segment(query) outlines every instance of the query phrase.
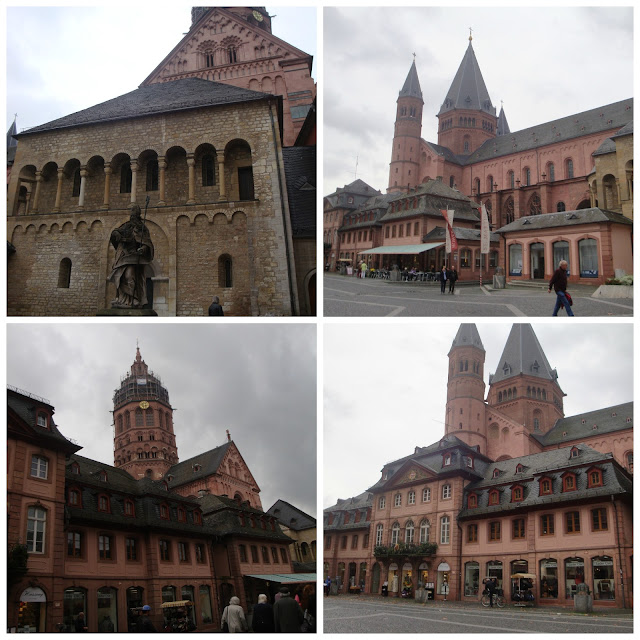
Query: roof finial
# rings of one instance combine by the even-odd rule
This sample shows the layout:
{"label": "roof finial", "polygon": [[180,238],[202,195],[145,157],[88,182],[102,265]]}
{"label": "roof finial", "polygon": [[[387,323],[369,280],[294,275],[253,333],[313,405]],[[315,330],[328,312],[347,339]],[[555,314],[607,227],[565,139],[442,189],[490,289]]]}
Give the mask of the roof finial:
{"label": "roof finial", "polygon": [[469,35],[469,40],[471,43],[472,39],[472,29],[473,28],[469,27],[470,34]]}
{"label": "roof finial", "polygon": [[414,61],[415,62],[416,55],[415,51],[412,55],[413,55]]}
{"label": "roof finial", "polygon": [[231,440],[230,433],[228,429],[226,431],[227,438],[230,443]]}

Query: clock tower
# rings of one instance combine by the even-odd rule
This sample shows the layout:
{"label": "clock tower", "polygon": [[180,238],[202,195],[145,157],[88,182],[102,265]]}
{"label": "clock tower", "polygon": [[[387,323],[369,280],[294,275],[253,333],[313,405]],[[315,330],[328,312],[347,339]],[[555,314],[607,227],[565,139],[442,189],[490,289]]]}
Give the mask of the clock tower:
{"label": "clock tower", "polygon": [[162,478],[168,469],[179,461],[174,433],[173,414],[168,392],[157,375],[148,369],[137,346],[136,356],[129,373],[124,376],[119,387],[114,393],[114,465],[126,471],[136,479],[147,477],[156,480]]}

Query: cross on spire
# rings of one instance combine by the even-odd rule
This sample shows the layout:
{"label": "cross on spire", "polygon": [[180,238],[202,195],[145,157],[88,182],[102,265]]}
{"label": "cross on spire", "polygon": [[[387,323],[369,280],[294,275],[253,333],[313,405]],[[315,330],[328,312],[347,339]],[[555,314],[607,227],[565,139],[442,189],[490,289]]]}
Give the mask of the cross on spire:
{"label": "cross on spire", "polygon": [[413,55],[413,56],[415,62],[416,55],[415,51],[412,55]]}
{"label": "cross on spire", "polygon": [[472,29],[473,28],[469,27],[470,34],[469,35],[469,40],[471,43],[472,39]]}

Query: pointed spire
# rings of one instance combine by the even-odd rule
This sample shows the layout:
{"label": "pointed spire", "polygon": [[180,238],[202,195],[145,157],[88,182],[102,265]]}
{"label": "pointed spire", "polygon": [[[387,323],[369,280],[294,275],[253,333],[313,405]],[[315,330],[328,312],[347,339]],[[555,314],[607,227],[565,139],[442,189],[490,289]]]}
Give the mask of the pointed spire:
{"label": "pointed spire", "polygon": [[459,328],[451,348],[466,346],[474,346],[480,350],[485,351],[475,323],[462,323]]}
{"label": "pointed spire", "polygon": [[465,109],[480,110],[495,116],[496,111],[492,104],[477,61],[471,42],[472,39],[470,35],[468,47],[465,54],[439,112],[441,114],[454,109]]}
{"label": "pointed spire", "polygon": [[490,377],[490,384],[520,375],[532,376],[556,382],[558,376],[556,370],[552,369],[530,324],[518,323],[513,325],[497,367],[497,372]]}
{"label": "pointed spire", "polygon": [[422,100],[422,93],[415,63],[415,53],[414,55],[414,59],[402,89],[399,93],[399,97],[414,97]]}
{"label": "pointed spire", "polygon": [[12,124],[7,133],[7,150],[13,147],[17,147],[18,142],[13,136],[17,134],[17,127],[16,122],[17,118],[17,114],[15,114],[14,120]]}
{"label": "pointed spire", "polygon": [[501,108],[498,119],[497,126],[496,130],[497,136],[505,135],[510,133],[509,127],[504,110],[501,103]]}

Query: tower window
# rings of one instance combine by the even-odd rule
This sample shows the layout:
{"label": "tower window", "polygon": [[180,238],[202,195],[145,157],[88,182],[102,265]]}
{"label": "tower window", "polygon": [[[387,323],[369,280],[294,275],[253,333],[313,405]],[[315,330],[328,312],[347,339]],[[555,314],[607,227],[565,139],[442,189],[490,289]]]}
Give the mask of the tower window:
{"label": "tower window", "polygon": [[212,155],[208,154],[202,157],[202,186],[213,186],[215,183],[215,170],[214,159]]}
{"label": "tower window", "polygon": [[205,63],[207,68],[211,68],[215,66],[214,63],[214,56],[213,52],[207,52],[205,55]]}
{"label": "tower window", "polygon": [[158,191],[158,181],[159,171],[157,158],[153,160],[151,160],[147,163],[146,184],[146,191]]}
{"label": "tower window", "polygon": [[80,168],[76,168],[74,172],[73,181],[72,193],[72,197],[79,197],[80,193],[81,177],[80,172]]}

